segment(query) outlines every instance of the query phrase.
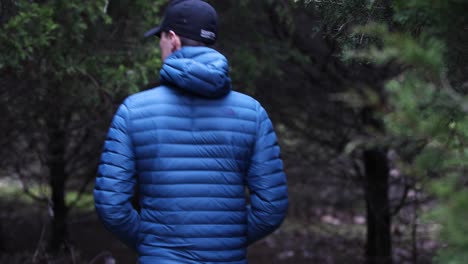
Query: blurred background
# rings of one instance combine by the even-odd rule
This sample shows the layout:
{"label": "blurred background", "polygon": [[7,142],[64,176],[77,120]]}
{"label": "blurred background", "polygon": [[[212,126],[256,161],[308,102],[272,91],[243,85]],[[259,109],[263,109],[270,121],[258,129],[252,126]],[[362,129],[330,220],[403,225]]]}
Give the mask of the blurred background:
{"label": "blurred background", "polygon": [[[468,21],[466,0],[235,0],[216,1],[209,1],[219,12],[219,40],[216,46],[229,60],[234,89],[255,97],[264,105],[274,123],[280,142],[289,185],[290,205],[288,217],[278,231],[249,248],[249,263],[386,263],[468,263],[468,194],[467,190],[468,140]],[[157,38],[144,40],[142,33],[158,24],[167,1],[127,0],[0,0],[0,263],[136,263],[136,255],[105,230],[95,215],[92,194],[96,169],[104,137],[113,114],[120,102],[130,94],[157,86],[161,62]]]}

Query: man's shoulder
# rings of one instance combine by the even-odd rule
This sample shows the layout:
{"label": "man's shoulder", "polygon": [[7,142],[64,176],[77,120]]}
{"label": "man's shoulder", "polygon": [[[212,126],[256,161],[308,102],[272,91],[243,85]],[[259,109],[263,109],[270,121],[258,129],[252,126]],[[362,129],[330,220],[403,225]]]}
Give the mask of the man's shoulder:
{"label": "man's shoulder", "polygon": [[235,91],[231,91],[231,96],[235,97],[239,99],[244,100],[255,102],[257,102],[257,100],[251,96],[241,92]]}
{"label": "man's shoulder", "polygon": [[148,104],[152,104],[160,101],[162,102],[168,99],[166,97],[170,97],[172,93],[171,93],[170,89],[164,86],[158,86],[147,90],[141,91],[128,96],[125,100],[124,103],[127,107],[131,108],[135,107],[144,106]]}
{"label": "man's shoulder", "polygon": [[232,103],[240,106],[241,107],[248,108],[254,110],[256,110],[260,105],[260,103],[254,98],[253,97],[243,93],[235,91],[231,91],[227,97],[225,98]]}
{"label": "man's shoulder", "polygon": [[127,97],[124,102],[127,108],[133,109],[162,103],[163,104],[179,104],[188,103],[192,99],[197,98],[202,102],[210,104],[219,105],[220,101],[223,106],[229,105],[242,108],[246,108],[251,110],[256,111],[261,107],[260,103],[256,99],[251,96],[241,92],[233,91],[229,92],[225,97],[214,100],[210,99],[192,96],[185,94],[181,94],[177,91],[163,85],[154,88],[138,92]]}

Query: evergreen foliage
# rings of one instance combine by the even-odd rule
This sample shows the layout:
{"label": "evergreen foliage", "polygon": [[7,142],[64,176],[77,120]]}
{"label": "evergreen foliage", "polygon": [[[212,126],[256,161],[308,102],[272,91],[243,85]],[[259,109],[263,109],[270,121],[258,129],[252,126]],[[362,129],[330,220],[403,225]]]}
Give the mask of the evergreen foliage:
{"label": "evergreen foliage", "polygon": [[352,51],[350,56],[373,62],[377,64],[392,63],[400,65],[402,70],[398,76],[389,80],[386,85],[387,101],[386,109],[377,114],[383,118],[387,133],[383,142],[387,142],[400,153],[401,159],[400,165],[405,174],[422,179],[427,191],[432,191],[438,199],[438,205],[429,218],[440,225],[440,238],[444,245],[436,259],[438,263],[465,263],[467,258],[468,240],[465,235],[468,231],[466,216],[468,193],[466,186],[466,171],[468,163],[467,141],[468,137],[468,130],[466,86],[467,80],[465,75],[467,67],[466,61],[459,58],[466,58],[466,38],[461,31],[468,25],[464,10],[468,9],[468,1],[428,1],[412,0],[410,1],[394,1],[394,26],[392,31],[381,25],[368,25],[356,31],[378,40],[378,44],[372,44],[364,50]]}
{"label": "evergreen foliage", "polygon": [[[161,64],[157,42],[144,41],[143,32],[157,23],[156,19],[160,6],[167,1],[128,1],[124,0],[70,1],[53,0],[43,1],[12,0],[7,18],[0,23],[0,100],[4,116],[0,124],[5,135],[0,142],[5,153],[15,153],[8,156],[22,180],[27,194],[37,196],[28,190],[29,185],[43,184],[50,185],[51,193],[37,199],[50,202],[52,217],[52,230],[50,247],[54,250],[61,248],[67,239],[66,222],[67,211],[78,202],[65,203],[66,188],[80,188],[76,183],[79,178],[85,183],[79,191],[83,192],[95,173],[95,167],[108,121],[120,99],[131,93],[139,90],[157,77],[156,69]],[[67,181],[74,178],[75,186],[69,186]]]}

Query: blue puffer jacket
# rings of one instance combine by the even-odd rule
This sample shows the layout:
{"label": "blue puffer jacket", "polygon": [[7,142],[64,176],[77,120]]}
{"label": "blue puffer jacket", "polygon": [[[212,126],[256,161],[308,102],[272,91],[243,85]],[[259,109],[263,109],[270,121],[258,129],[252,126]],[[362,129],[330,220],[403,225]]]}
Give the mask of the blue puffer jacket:
{"label": "blue puffer jacket", "polygon": [[[139,263],[177,264],[184,263],[226,263],[235,264],[246,263],[246,249],[249,244],[264,237],[276,229],[285,217],[288,202],[286,180],[275,133],[266,112],[257,101],[248,96],[232,91],[226,58],[216,51],[205,47],[184,47],[167,58],[161,70],[161,80],[162,86],[129,96],[119,108],[113,119],[105,144],[98,172],[94,194],[97,212],[106,227],[139,253]],[[141,211],[137,212],[130,203],[136,184],[139,189]],[[246,199],[245,186],[251,195]]]}

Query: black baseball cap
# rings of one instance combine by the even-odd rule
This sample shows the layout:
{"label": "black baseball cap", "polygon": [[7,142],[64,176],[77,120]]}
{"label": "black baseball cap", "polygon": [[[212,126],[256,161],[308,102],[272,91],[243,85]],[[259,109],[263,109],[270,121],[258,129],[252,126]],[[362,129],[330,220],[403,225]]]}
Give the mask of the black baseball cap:
{"label": "black baseball cap", "polygon": [[169,4],[165,11],[164,16],[160,25],[147,31],[144,35],[146,37],[154,36],[155,35],[160,37],[161,32],[173,30],[178,35],[210,45],[212,45],[216,42],[217,36],[217,14],[214,8],[206,2],[201,0],[172,0]]}

